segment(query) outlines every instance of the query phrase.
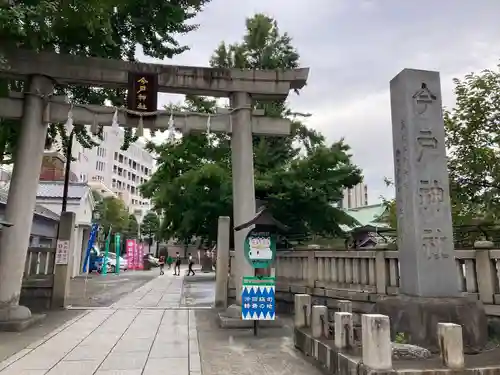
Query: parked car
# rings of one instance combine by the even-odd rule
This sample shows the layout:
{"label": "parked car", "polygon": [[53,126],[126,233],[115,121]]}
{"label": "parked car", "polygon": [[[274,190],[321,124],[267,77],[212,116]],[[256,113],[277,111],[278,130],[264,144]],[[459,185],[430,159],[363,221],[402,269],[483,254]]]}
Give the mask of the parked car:
{"label": "parked car", "polygon": [[159,265],[159,259],[154,257],[151,253],[149,253],[144,255],[143,260],[148,262],[150,263],[152,267],[158,267]]}
{"label": "parked car", "polygon": [[[99,249],[95,244],[91,250],[90,259],[90,272],[95,271],[101,273],[103,268],[103,264],[105,253]],[[107,272],[115,272],[116,268],[116,254],[108,251],[107,262]],[[120,256],[120,270],[124,271],[128,269],[128,265],[127,260]]]}
{"label": "parked car", "polygon": [[[108,271],[111,272],[115,272],[116,269],[117,257],[115,253],[108,252]],[[126,259],[120,256],[119,259],[120,259],[119,264],[120,270],[126,271],[128,268],[128,263]]]}

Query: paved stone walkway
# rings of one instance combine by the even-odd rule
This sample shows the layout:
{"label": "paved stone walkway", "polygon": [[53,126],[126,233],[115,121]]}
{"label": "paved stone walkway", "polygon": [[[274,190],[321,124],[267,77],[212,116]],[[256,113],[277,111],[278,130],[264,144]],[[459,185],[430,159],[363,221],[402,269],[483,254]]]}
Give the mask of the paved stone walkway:
{"label": "paved stone walkway", "polygon": [[181,307],[181,300],[184,277],[176,277],[166,273],[143,286],[107,308],[95,308],[69,321],[37,342],[20,351],[0,364],[0,375],[171,375],[201,375],[201,368],[195,316],[194,311]]}

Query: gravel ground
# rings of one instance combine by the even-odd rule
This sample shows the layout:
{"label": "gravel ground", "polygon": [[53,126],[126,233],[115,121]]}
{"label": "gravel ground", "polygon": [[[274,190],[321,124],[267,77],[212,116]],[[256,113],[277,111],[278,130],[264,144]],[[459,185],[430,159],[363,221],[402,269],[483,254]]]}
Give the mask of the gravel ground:
{"label": "gravel ground", "polygon": [[261,329],[258,337],[253,337],[253,330],[227,330],[219,328],[217,321],[217,312],[213,310],[198,310],[196,314],[200,352],[202,364],[203,375],[231,375],[235,374],[242,375],[301,375],[305,374],[312,375],[319,375],[323,373],[313,365],[294,349],[291,326],[292,320],[284,318],[285,328]]}

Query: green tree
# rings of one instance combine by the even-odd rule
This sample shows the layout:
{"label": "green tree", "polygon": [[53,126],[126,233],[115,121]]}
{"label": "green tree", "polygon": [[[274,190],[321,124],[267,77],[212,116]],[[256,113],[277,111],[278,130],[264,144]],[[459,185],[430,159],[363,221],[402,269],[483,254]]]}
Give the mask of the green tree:
{"label": "green tree", "polygon": [[105,197],[98,201],[96,205],[96,210],[99,216],[98,222],[102,229],[101,233],[108,233],[111,226],[112,233],[123,233],[128,224],[128,209],[122,200],[114,197]]}
{"label": "green tree", "polygon": [[129,214],[128,217],[127,221],[127,225],[123,232],[126,239],[138,239],[139,225],[137,218],[133,214]]}
{"label": "green tree", "polygon": [[[73,1],[51,0],[37,1],[17,0],[10,5],[0,6],[0,58],[8,49],[23,48],[38,51],[52,51],[81,56],[91,56],[134,61],[137,44],[141,45],[145,55],[157,58],[168,58],[186,51],[188,47],[180,44],[176,39],[177,35],[184,34],[196,29],[197,25],[189,22],[210,0],[170,1],[123,0],[119,3],[108,0],[77,0]],[[56,93],[61,94],[66,93],[75,103],[86,104],[104,104],[105,100],[109,100],[115,105],[123,105],[125,98],[125,90],[104,89],[81,86],[56,86]],[[0,124],[0,164],[11,163],[18,135],[19,126],[18,121],[2,120]],[[99,141],[88,134],[84,127],[80,126],[75,129],[76,139],[86,148],[94,147]],[[46,146],[51,146],[58,133],[63,141],[61,146],[65,145],[67,138],[62,124],[50,124]],[[3,79],[0,82],[0,96],[6,96],[9,90],[20,91],[23,87],[23,82]],[[123,148],[127,148],[136,138],[130,129],[126,129]]]}
{"label": "green tree", "polygon": [[[341,199],[343,188],[353,186],[361,181],[360,170],[350,162],[349,148],[342,140],[331,145],[327,145],[322,135],[308,128],[301,121],[293,120],[291,136],[285,137],[253,137],[255,178],[257,196],[265,198],[276,217],[292,227],[293,231],[332,235],[340,233],[339,224],[352,224],[352,219],[331,204]],[[156,208],[161,209],[165,219],[161,228],[164,235],[187,241],[194,236],[199,236],[208,241],[215,241],[218,216],[232,214],[232,189],[230,161],[230,138],[226,135],[188,135],[175,142],[148,146],[151,151],[158,155],[158,168],[150,180],[141,187],[144,196],[151,198]],[[229,45],[222,43],[211,58],[211,66],[218,67],[264,69],[288,69],[299,67],[299,55],[291,43],[291,38],[286,34],[281,34],[275,20],[264,15],[258,14],[246,21],[247,31],[242,43]],[[263,108],[268,116],[296,118],[283,101],[255,103],[256,107]],[[187,97],[183,109],[211,113],[215,110],[215,103],[205,98]]]}
{"label": "green tree", "polygon": [[500,190],[500,154],[498,150],[500,142],[500,70],[486,70],[478,74],[469,74],[462,80],[454,79],[455,87],[456,103],[455,107],[444,111],[444,116],[446,131],[446,144],[448,151],[448,164],[453,215],[455,224],[466,224],[479,221],[492,223],[498,221],[500,214],[500,202],[498,198]]}
{"label": "green tree", "polygon": [[[383,220],[391,227],[389,228],[397,229],[397,213],[396,200],[395,198],[391,199],[387,199],[381,195],[382,202],[386,209],[386,214]],[[384,182],[387,187],[391,186],[395,186],[394,182],[389,178],[385,177]]]}
{"label": "green tree", "polygon": [[155,212],[151,211],[144,216],[141,224],[140,229],[142,236],[148,239],[149,251],[151,253],[151,244],[155,238],[159,238],[160,220],[158,216]]}

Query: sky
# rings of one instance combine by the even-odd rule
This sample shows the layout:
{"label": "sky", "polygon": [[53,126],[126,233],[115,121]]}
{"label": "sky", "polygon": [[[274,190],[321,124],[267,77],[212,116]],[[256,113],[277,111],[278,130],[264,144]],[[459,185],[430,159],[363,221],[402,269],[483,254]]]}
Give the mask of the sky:
{"label": "sky", "polygon": [[[412,1],[390,0],[256,0],[250,1],[212,0],[194,20],[200,29],[179,38],[180,42],[191,47],[190,51],[163,62],[168,64],[207,66],[211,55],[221,41],[229,43],[241,41],[245,31],[245,19],[256,13],[264,13],[276,19],[281,31],[289,34],[301,57],[301,66],[310,68],[308,83],[298,96],[292,92],[289,97],[290,106],[295,111],[313,114],[304,123],[321,132],[330,143],[343,137],[352,148],[353,160],[363,171],[364,181],[368,186],[369,204],[378,203],[381,195],[390,199],[395,193],[384,185],[384,177],[393,178],[392,138],[389,97],[389,81],[403,69],[408,68],[440,71],[444,106],[450,107],[454,105],[453,78],[463,78],[466,74],[487,69],[496,69],[500,56],[500,0],[428,0]],[[160,94],[159,105],[182,101],[182,96]],[[141,56],[141,61],[162,62]]]}

